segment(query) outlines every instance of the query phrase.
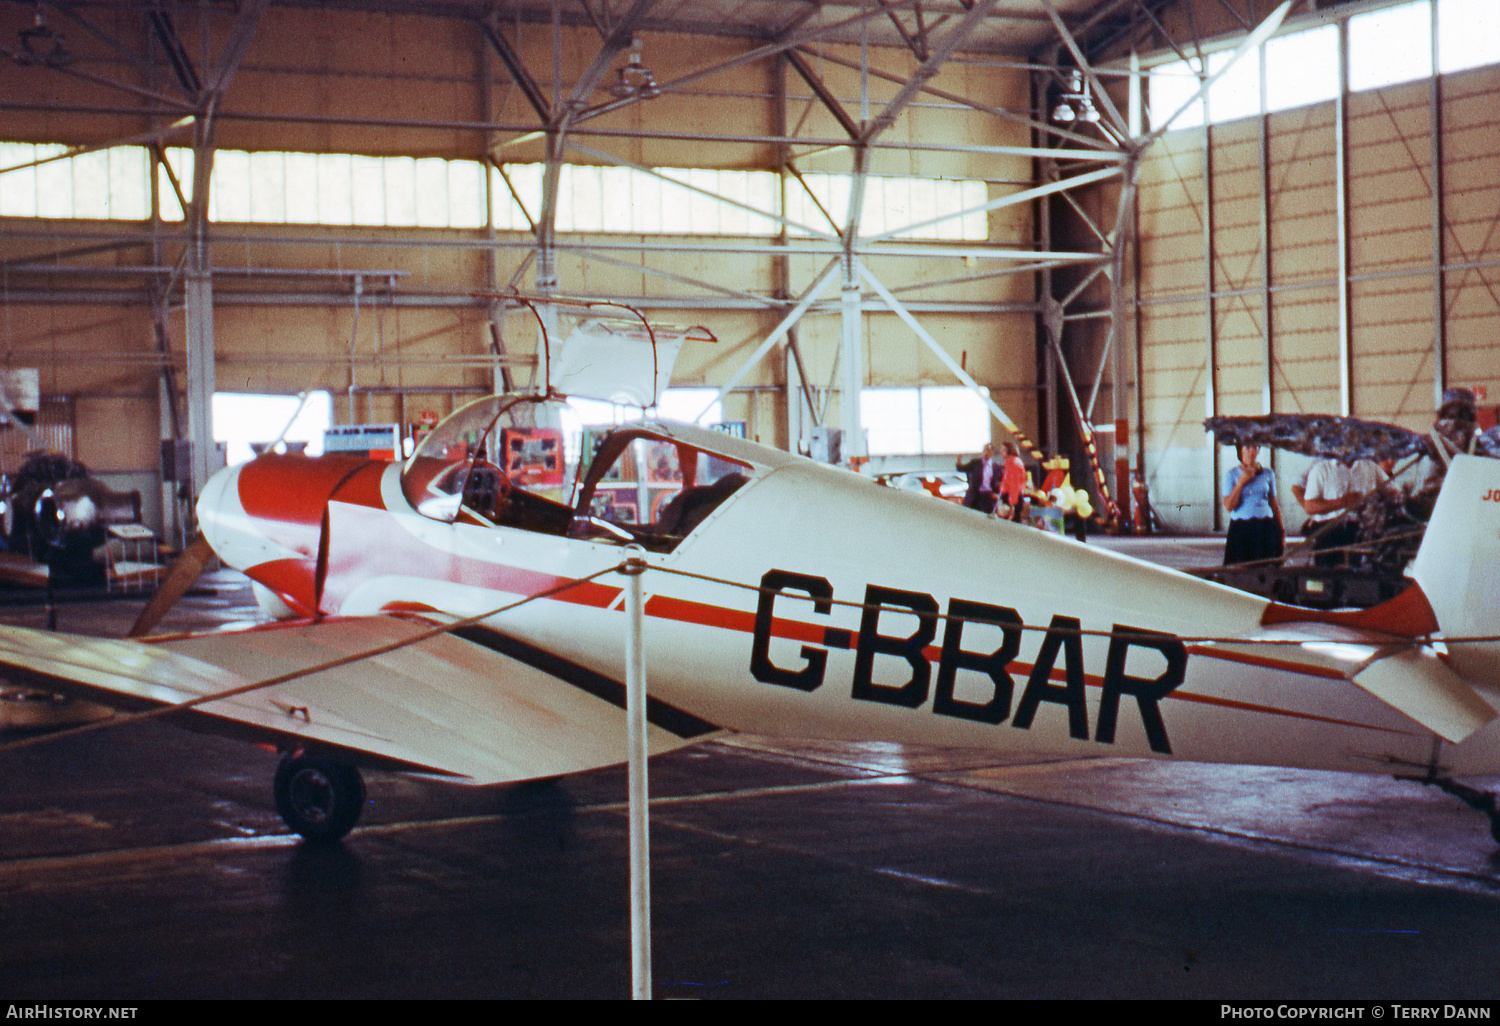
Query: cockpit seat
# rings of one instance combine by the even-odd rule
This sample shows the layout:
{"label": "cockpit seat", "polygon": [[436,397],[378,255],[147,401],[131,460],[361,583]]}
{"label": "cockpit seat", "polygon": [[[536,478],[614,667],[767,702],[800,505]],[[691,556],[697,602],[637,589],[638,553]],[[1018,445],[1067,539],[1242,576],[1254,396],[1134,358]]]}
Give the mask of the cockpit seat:
{"label": "cockpit seat", "polygon": [[685,488],[666,503],[654,527],[653,533],[665,536],[680,537],[689,533],[731,495],[748,481],[746,475],[736,472],[724,475],[710,485]]}

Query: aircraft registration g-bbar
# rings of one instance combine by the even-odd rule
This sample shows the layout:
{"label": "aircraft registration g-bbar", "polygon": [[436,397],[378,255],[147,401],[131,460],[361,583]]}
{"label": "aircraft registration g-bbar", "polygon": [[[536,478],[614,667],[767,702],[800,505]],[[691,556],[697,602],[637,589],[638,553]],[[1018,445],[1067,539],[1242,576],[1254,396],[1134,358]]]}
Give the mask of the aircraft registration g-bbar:
{"label": "aircraft registration g-bbar", "polygon": [[[137,709],[230,694],[176,713],[187,725],[273,744],[285,753],[274,787],[279,810],[293,829],[312,839],[340,838],[355,824],[365,797],[358,767],[426,774],[474,784],[550,778],[626,760],[624,577],[614,571],[632,554],[644,562],[649,750],[657,754],[729,731],[1084,755],[1136,756],[1410,775],[1430,782],[1500,771],[1500,641],[1456,641],[1500,632],[1500,460],[1456,458],[1404,595],[1372,610],[1323,612],[1292,607],[871,482],[851,473],[703,428],[655,422],[623,427],[604,437],[569,506],[509,478],[498,440],[505,424],[535,425],[540,401],[499,396],[475,402],[439,425],[404,464],[341,455],[264,457],[217,473],[198,502],[202,532],[220,558],[278,598],[296,618],[235,632],[141,640],[90,639],[7,627],[0,634],[0,673],[52,690]],[[635,479],[640,503],[603,501]]]}

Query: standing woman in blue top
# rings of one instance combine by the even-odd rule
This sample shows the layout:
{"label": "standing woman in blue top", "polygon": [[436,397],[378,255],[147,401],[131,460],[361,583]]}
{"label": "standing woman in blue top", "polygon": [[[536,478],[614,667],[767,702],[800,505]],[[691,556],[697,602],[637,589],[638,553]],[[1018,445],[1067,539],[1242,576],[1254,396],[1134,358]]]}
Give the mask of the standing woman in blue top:
{"label": "standing woman in blue top", "polygon": [[1237,450],[1240,462],[1226,469],[1223,482],[1225,495],[1223,504],[1230,517],[1224,560],[1225,565],[1280,557],[1283,551],[1284,532],[1273,470],[1257,463],[1259,445],[1240,445]]}

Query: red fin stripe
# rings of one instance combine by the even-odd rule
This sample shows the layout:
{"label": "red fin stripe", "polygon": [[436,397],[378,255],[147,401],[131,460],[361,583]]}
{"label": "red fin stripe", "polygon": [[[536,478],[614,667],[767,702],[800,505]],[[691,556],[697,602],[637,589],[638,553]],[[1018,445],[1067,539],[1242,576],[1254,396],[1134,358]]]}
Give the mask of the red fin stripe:
{"label": "red fin stripe", "polygon": [[1260,620],[1263,626],[1291,623],[1323,623],[1407,638],[1418,638],[1441,630],[1434,611],[1418,584],[1413,583],[1398,595],[1376,606],[1361,610],[1319,610],[1286,605],[1274,602],[1268,604]]}

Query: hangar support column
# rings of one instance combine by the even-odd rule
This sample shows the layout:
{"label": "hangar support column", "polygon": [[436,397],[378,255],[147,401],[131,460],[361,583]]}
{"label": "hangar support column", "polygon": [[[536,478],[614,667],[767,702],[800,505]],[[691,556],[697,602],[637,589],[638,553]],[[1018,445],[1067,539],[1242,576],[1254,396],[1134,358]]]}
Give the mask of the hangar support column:
{"label": "hangar support column", "polygon": [[192,494],[196,497],[216,468],[212,418],[212,398],[216,388],[213,319],[213,286],[208,223],[209,190],[214,153],[211,117],[199,116],[195,128],[191,212],[191,231],[184,284],[187,418],[188,436],[192,445]]}
{"label": "hangar support column", "polygon": [[183,87],[194,91],[197,110],[194,127],[194,160],[190,218],[191,224],[185,275],[185,343],[187,362],[187,429],[193,447],[192,489],[195,496],[219,465],[213,437],[212,398],[216,389],[212,265],[210,252],[208,211],[215,144],[214,139],[218,106],[236,73],[267,5],[268,0],[251,0],[240,8],[215,72],[205,81],[199,81],[168,20],[158,22],[169,52],[177,54],[177,68]]}
{"label": "hangar support column", "polygon": [[866,453],[860,410],[860,399],[865,375],[862,342],[862,319],[863,311],[859,280],[859,261],[857,256],[847,255],[843,262],[843,285],[841,303],[840,358],[842,450],[846,457],[864,457]]}

